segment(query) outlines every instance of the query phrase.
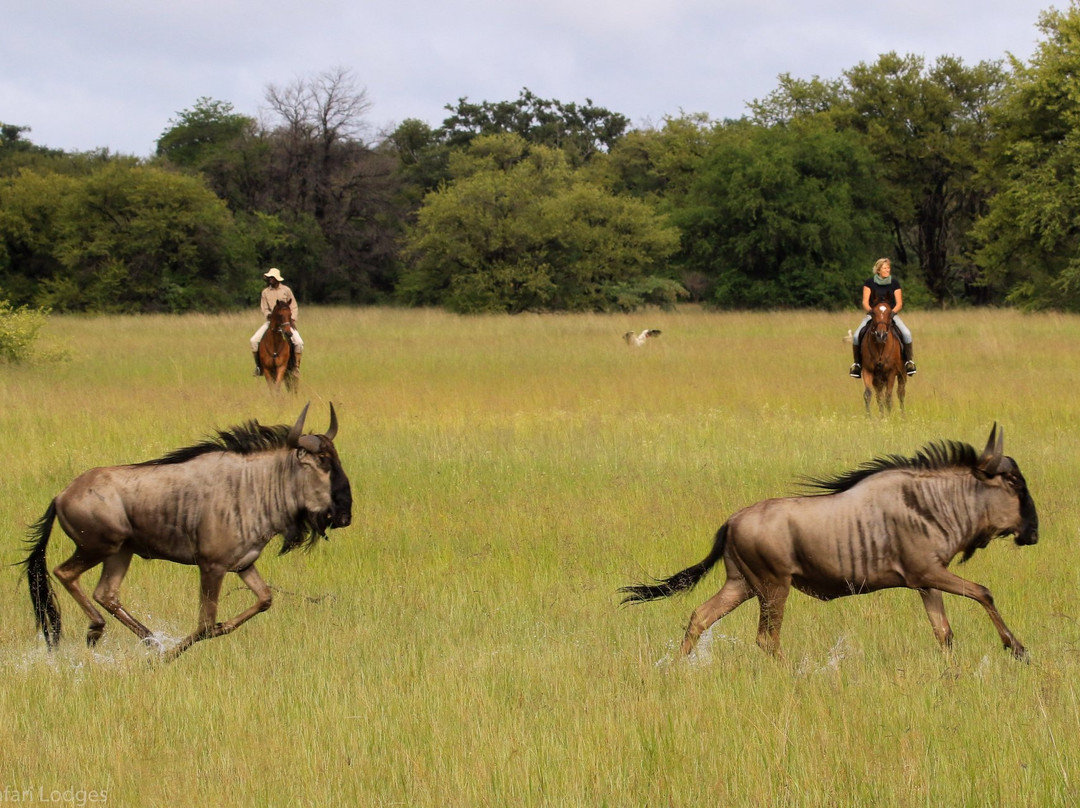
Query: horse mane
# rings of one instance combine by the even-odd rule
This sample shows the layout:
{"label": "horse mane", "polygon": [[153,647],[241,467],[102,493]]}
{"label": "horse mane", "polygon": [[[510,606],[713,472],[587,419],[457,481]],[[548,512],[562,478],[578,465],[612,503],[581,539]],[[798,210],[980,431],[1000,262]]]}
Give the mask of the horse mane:
{"label": "horse mane", "polygon": [[251,420],[239,425],[223,430],[218,430],[216,436],[192,445],[174,450],[157,459],[146,461],[135,465],[146,466],[179,464],[209,453],[226,452],[247,455],[286,447],[290,427],[286,425],[266,426],[259,424],[257,420]]}
{"label": "horse mane", "polygon": [[893,470],[933,471],[958,468],[974,470],[977,465],[979,455],[971,445],[956,441],[941,441],[926,445],[911,458],[894,454],[882,456],[863,463],[853,470],[829,477],[802,477],[801,485],[812,490],[819,495],[832,494],[848,490],[867,478],[882,472]]}

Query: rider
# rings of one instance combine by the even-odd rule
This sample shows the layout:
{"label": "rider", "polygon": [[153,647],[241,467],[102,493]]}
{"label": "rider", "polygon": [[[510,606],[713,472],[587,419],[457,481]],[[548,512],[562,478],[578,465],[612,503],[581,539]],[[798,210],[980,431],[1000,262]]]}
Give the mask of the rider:
{"label": "rider", "polygon": [[849,371],[849,375],[854,378],[861,378],[860,335],[871,319],[872,301],[875,297],[885,298],[892,308],[893,320],[902,336],[901,347],[906,374],[911,377],[917,372],[913,355],[912,334],[898,315],[903,306],[903,297],[899,280],[891,276],[891,261],[887,258],[880,258],[875,262],[872,276],[863,284],[862,307],[866,314],[859,326],[855,331],[852,339],[854,362]]}
{"label": "rider", "polygon": [[262,371],[259,358],[259,344],[269,325],[268,320],[276,304],[280,301],[284,301],[290,306],[292,325],[292,340],[294,351],[295,371],[299,371],[304,344],[295,324],[298,312],[298,307],[291,289],[283,283],[283,278],[278,268],[270,268],[263,276],[266,280],[266,286],[261,293],[260,307],[265,320],[258,330],[253,334],[250,341],[255,363],[255,376],[262,376]]}

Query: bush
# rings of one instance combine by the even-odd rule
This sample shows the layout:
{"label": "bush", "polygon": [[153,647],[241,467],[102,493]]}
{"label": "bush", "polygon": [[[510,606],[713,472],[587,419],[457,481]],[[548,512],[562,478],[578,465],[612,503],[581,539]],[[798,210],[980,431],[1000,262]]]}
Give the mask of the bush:
{"label": "bush", "polygon": [[0,358],[11,362],[18,363],[29,359],[33,352],[38,333],[45,324],[49,313],[49,309],[31,309],[25,306],[15,309],[6,300],[0,299]]}

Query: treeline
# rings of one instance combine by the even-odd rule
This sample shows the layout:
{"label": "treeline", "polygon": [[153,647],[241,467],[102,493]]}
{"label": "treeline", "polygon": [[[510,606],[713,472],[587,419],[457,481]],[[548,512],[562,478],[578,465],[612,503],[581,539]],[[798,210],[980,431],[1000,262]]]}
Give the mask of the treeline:
{"label": "treeline", "polygon": [[348,70],[333,70],[265,91],[268,112],[262,121],[238,112],[226,101],[203,98],[168,122],[151,160],[101,152],[68,154],[34,145],[25,126],[0,123],[0,301],[64,311],[190,311],[252,306],[265,268],[278,265],[303,302],[445,306],[457,311],[629,310],[690,299],[725,308],[840,307],[852,305],[875,257],[889,256],[911,303],[930,305],[992,304],[1080,311],[1080,9],[1075,0],[1067,11],[1046,11],[1040,18],[1041,41],[1028,64],[1010,57],[969,66],[954,58],[887,54],[832,79],[780,77],[777,88],[737,120],[715,121],[705,114],[680,114],[648,128],[631,128],[627,117],[599,106],[541,99],[526,89],[513,101],[450,104],[440,127],[409,119],[390,132],[369,132],[367,97]]}

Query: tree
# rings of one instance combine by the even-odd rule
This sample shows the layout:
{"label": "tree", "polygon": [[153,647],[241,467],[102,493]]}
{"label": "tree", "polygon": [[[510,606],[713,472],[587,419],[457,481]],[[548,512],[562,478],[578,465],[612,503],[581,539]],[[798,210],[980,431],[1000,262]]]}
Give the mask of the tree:
{"label": "tree", "polygon": [[204,168],[217,153],[251,131],[255,125],[254,119],[233,112],[233,104],[203,97],[198,99],[192,109],[181,111],[175,119],[170,119],[169,126],[158,139],[156,153],[177,165],[199,169]]}
{"label": "tree", "polygon": [[995,122],[1000,132],[993,168],[989,173],[998,190],[989,203],[989,209],[975,229],[982,246],[976,257],[986,269],[986,285],[1007,294],[1007,301],[1034,308],[1056,307],[1080,311],[1080,75],[1080,9],[1075,3],[1066,11],[1049,10],[1040,17],[1039,29],[1046,38],[1040,43],[1027,66],[1012,58],[1012,71],[1002,102],[995,109]]}
{"label": "tree", "polygon": [[670,305],[681,292],[681,286],[668,275],[664,262],[677,246],[678,234],[643,201],[613,195],[573,170],[563,152],[546,146],[531,146],[517,134],[475,137],[468,149],[451,154],[451,183],[426,196],[416,224],[407,234],[405,250],[412,263],[403,275],[399,291],[406,303],[445,305],[458,312],[550,310],[631,310],[647,303]]}
{"label": "tree", "polygon": [[441,139],[451,147],[462,147],[478,136],[506,133],[517,134],[529,144],[545,146],[562,150],[567,154],[571,165],[578,166],[600,153],[608,151],[624,133],[629,123],[625,116],[594,105],[590,98],[582,105],[542,99],[524,87],[516,101],[470,103],[466,98],[460,98],[456,106],[447,105],[446,109],[452,113],[443,123],[440,129]]}
{"label": "tree", "polygon": [[977,178],[993,136],[987,110],[998,99],[1005,77],[1001,62],[981,62],[970,69],[954,57],[940,57],[928,70],[922,57],[887,53],[872,64],[859,63],[836,82],[799,82],[783,76],[780,88],[764,101],[752,105],[756,122],[766,126],[826,113],[838,128],[861,133],[875,158],[886,194],[884,214],[890,223],[895,263],[917,268],[926,286],[939,302],[977,295],[981,279],[970,257],[972,245],[968,236],[974,220],[984,211],[989,191]]}
{"label": "tree", "polygon": [[730,123],[721,130],[717,141],[703,161],[683,205],[671,215],[684,234],[680,260],[687,271],[708,279],[713,289],[709,299],[719,306],[759,308],[806,307],[833,308],[851,304],[874,256],[875,244],[888,236],[880,217],[881,189],[874,174],[872,158],[859,135],[836,130],[827,116],[821,114],[766,128],[746,121]]}

